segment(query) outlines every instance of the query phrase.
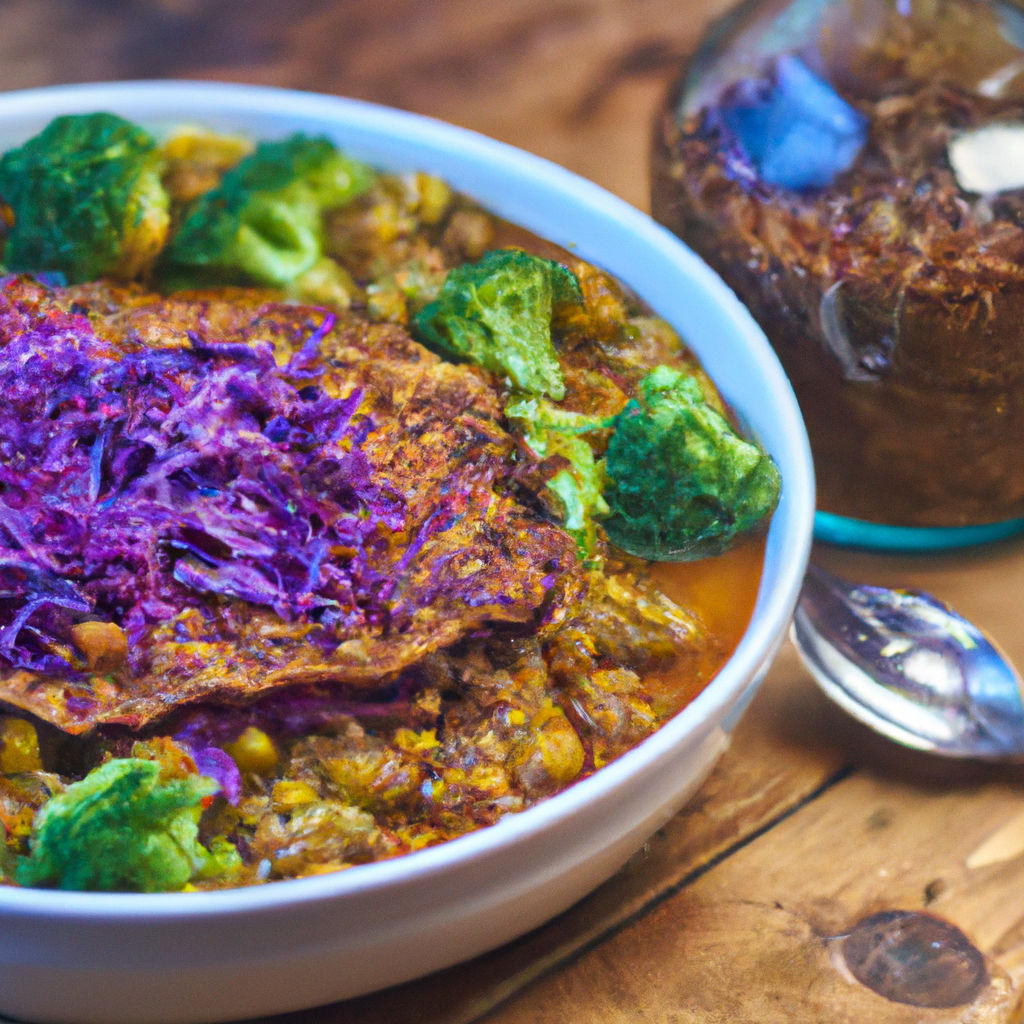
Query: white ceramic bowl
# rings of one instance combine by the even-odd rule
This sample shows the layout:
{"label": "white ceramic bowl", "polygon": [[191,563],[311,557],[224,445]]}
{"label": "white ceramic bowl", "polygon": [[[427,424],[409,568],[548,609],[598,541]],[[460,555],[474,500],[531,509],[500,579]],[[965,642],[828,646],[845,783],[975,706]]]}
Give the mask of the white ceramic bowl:
{"label": "white ceramic bowl", "polygon": [[809,553],[813,513],[813,469],[804,428],[790,385],[759,328],[729,290],[690,250],[643,214],[598,187],[550,163],[479,135],[422,117],[346,99],[262,88],[200,83],[148,82],[61,87],[0,95],[0,152],[19,144],[59,114],[111,110],[155,130],[187,121],[264,140],[298,130],[327,135],[354,155],[384,169],[433,171],[499,214],[596,262],[632,287],[693,346],[722,391],[780,465],[784,492],[770,529],[762,583],[752,622],[733,657],[699,697],[652,737],[601,771],[549,800],[492,827],[415,854],[330,875],[225,892],[157,895],[71,893],[0,887],[0,1013],[29,1021],[128,1024],[211,1022],[282,1012],[343,999],[425,974],[504,943],[558,914],[610,876],[649,836],[675,814],[708,773],[781,641],[794,607]]}

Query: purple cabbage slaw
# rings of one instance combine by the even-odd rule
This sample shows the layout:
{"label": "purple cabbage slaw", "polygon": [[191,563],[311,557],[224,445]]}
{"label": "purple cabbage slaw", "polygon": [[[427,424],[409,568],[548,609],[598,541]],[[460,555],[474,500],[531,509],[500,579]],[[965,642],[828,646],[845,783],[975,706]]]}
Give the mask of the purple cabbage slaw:
{"label": "purple cabbage slaw", "polygon": [[277,367],[270,345],[223,345],[192,334],[188,348],[120,350],[95,334],[86,316],[52,307],[32,308],[12,293],[12,281],[0,279],[0,389],[5,399],[0,408],[0,665],[68,676],[72,665],[59,653],[73,622],[89,615],[118,622],[128,634],[132,672],[143,669],[138,641],[148,630],[196,603],[196,595],[223,595],[271,608],[287,623],[302,617],[349,629],[382,621],[387,583],[368,564],[369,547],[405,524],[403,500],[374,483],[362,446],[373,426],[368,418],[355,415],[361,392],[331,399],[317,384],[320,342],[334,324],[328,313],[287,366]]}

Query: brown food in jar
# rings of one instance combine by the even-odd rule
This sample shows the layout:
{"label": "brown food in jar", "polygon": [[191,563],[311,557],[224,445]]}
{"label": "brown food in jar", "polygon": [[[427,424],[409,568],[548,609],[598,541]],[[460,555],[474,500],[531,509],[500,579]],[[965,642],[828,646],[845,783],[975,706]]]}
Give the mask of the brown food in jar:
{"label": "brown food in jar", "polygon": [[718,133],[701,110],[680,120],[680,93],[671,95],[656,125],[652,169],[652,207],[655,217],[687,242],[721,275],[753,313],[774,346],[797,393],[815,455],[819,509],[863,520],[908,526],[951,527],[997,522],[1024,516],[1024,344],[1024,193],[1010,192],[989,201],[960,190],[945,154],[953,135],[985,124],[1024,121],[1024,108],[1019,99],[988,99],[949,82],[935,81],[898,96],[853,101],[870,122],[869,139],[854,166],[823,189],[802,194],[733,175]]}

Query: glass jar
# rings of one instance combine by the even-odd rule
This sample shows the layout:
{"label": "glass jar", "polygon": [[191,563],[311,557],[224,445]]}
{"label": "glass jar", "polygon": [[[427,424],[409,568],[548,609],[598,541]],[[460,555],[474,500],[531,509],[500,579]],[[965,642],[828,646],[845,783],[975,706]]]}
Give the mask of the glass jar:
{"label": "glass jar", "polygon": [[764,328],[792,381],[808,425],[818,479],[824,536],[885,546],[928,547],[980,540],[1024,529],[1024,12],[1013,4],[973,0],[760,0],[746,4],[712,28],[664,109],[655,130],[651,204],[655,216],[704,257],[728,282]]}

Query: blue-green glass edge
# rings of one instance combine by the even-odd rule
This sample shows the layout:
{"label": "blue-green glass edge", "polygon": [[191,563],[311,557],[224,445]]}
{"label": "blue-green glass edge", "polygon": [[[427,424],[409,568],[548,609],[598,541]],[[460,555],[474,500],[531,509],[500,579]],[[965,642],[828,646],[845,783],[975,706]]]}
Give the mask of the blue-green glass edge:
{"label": "blue-green glass edge", "polygon": [[845,517],[818,510],[815,514],[814,535],[816,541],[847,547],[857,547],[888,551],[938,551],[993,542],[1024,532],[1024,518],[995,523],[960,527],[910,527],[879,524]]}

